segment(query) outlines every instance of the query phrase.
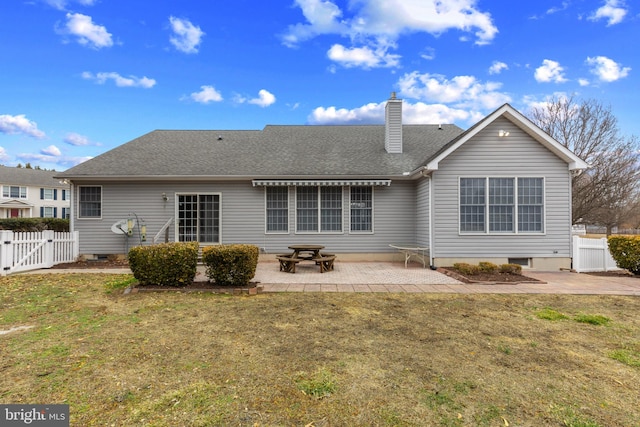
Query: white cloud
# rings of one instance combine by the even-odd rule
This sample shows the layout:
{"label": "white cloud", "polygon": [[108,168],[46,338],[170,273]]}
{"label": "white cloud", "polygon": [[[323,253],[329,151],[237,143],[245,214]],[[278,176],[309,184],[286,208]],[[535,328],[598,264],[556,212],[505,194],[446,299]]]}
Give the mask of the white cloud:
{"label": "white cloud", "polygon": [[452,29],[474,33],[477,38],[476,44],[486,44],[494,38],[498,31],[492,22],[490,14],[481,12],[475,8],[476,0],[460,0],[445,2],[434,0],[373,0],[366,2],[355,2],[351,5],[356,11],[352,17],[343,19],[343,12],[334,2],[327,0],[295,0],[296,5],[301,9],[307,23],[290,26],[283,38],[284,45],[293,46],[321,34],[336,34],[353,37],[380,37],[394,39],[404,33],[423,32],[438,35]]}
{"label": "white cloud", "polygon": [[589,80],[588,79],[580,78],[578,80],[579,85],[584,87],[585,86],[589,86],[590,84]]}
{"label": "white cloud", "polygon": [[314,124],[368,124],[384,122],[384,116],[385,102],[381,103],[370,103],[354,109],[337,108],[333,106],[329,107],[316,107],[308,118],[309,123]]}
{"label": "white cloud", "polygon": [[67,134],[63,140],[66,143],[73,146],[99,146],[102,144],[90,141],[88,137],[72,132]]}
{"label": "white cloud", "polygon": [[[74,2],[74,1],[66,0],[44,0],[44,2],[55,8],[59,10],[66,10],[67,4]],[[80,4],[84,6],[93,6],[96,2],[96,0],[75,0],[76,3]]]}
{"label": "white cloud", "polygon": [[38,129],[37,123],[27,119],[25,115],[18,115],[14,116],[8,115],[0,115],[0,132],[7,134],[18,134],[22,133],[36,138],[41,139],[45,137],[45,133]]}
{"label": "white cloud", "polygon": [[329,50],[327,54],[330,59],[348,68],[353,67],[361,67],[366,69],[380,67],[398,67],[400,56],[388,53],[386,48],[378,46],[375,50],[369,47],[346,48],[339,44],[334,44]]}
{"label": "white cloud", "polygon": [[535,70],[534,76],[537,82],[547,82],[562,83],[567,81],[564,75],[564,68],[557,62],[552,60],[544,59],[542,65]]}
{"label": "white cloud", "polygon": [[88,156],[86,157],[59,156],[48,154],[21,153],[15,157],[25,162],[47,163],[64,167],[71,167],[81,163],[88,160],[92,158]]}
{"label": "white cloud", "polygon": [[198,53],[198,46],[201,42],[202,38],[205,34],[199,27],[194,25],[187,19],[182,19],[170,16],[169,19],[174,35],[170,37],[170,41],[176,49],[184,53]]}
{"label": "white cloud", "polygon": [[271,105],[276,102],[275,96],[266,90],[260,89],[258,98],[254,98],[248,101],[248,103],[257,105],[264,108]]}
{"label": "white cloud", "polygon": [[198,103],[207,104],[211,102],[219,102],[223,100],[222,96],[213,86],[203,85],[200,92],[194,92],[190,94],[188,98]]}
{"label": "white cloud", "polygon": [[46,155],[58,157],[62,154],[58,147],[55,146],[55,145],[51,145],[41,150],[41,153]]}
{"label": "white cloud", "polygon": [[423,59],[427,60],[431,60],[435,59],[436,55],[435,54],[435,49],[430,47],[426,47],[420,55]]}
{"label": "white cloud", "polygon": [[588,65],[592,66],[591,73],[597,76],[601,81],[608,82],[612,82],[628,76],[631,69],[630,67],[624,67],[612,60],[603,56],[599,56],[595,57],[588,57],[586,61]]}
{"label": "white cloud", "polygon": [[563,1],[560,6],[554,6],[550,8],[545,13],[550,15],[566,10],[569,6],[571,4],[567,1]]}
{"label": "white cloud", "polygon": [[0,161],[6,162],[7,161],[11,158],[10,157],[7,153],[5,149],[5,148],[0,146]]}
{"label": "white cloud", "polygon": [[451,104],[458,108],[485,109],[494,109],[505,103],[510,102],[511,98],[507,95],[498,91],[502,85],[496,82],[488,82],[482,83],[472,76],[458,76],[448,79],[442,75],[425,73],[412,72],[401,77],[398,84],[402,96],[424,101],[436,103]]}
{"label": "white cloud", "polygon": [[[345,37],[361,46],[344,47],[340,45],[333,45],[330,58],[338,58],[344,66],[391,67],[399,66],[399,55],[390,55],[386,52],[395,46],[396,40],[406,34],[424,32],[437,36],[449,30],[457,30],[475,35],[475,43],[479,45],[490,43],[498,32],[488,12],[481,12],[476,7],[476,0],[459,0],[444,2],[437,0],[375,0],[350,2],[350,8],[344,11],[331,0],[295,0],[295,4],[301,9],[306,21],[290,26],[282,37],[282,43],[289,47],[296,47],[302,42],[321,35],[337,35]],[[351,12],[350,16],[345,16],[347,12]]]}
{"label": "white cloud", "polygon": [[504,70],[508,70],[508,66],[506,63],[498,61],[494,61],[490,67],[489,70],[489,74],[493,75],[494,74],[499,74]]}
{"label": "white cloud", "polygon": [[105,47],[109,47],[113,45],[112,36],[106,29],[104,26],[94,24],[91,17],[89,16],[78,13],[67,13],[66,15],[67,21],[65,27],[61,32],[64,34],[68,34],[77,37],[80,44],[86,46],[96,49]]}
{"label": "white cloud", "polygon": [[597,9],[593,14],[588,17],[589,20],[596,21],[603,19],[607,19],[607,26],[615,25],[616,24],[621,23],[627,13],[627,9],[625,9],[625,2],[622,0],[605,0],[604,5]]}
{"label": "white cloud", "polygon": [[[403,124],[443,124],[463,121],[471,124],[481,119],[485,115],[480,112],[458,108],[454,108],[441,104],[427,104],[422,102],[412,103],[403,101]],[[316,107],[308,118],[310,124],[383,124],[386,101],[379,103],[371,103],[352,109],[329,107]]]}
{"label": "white cloud", "polygon": [[100,72],[94,75],[92,72],[83,72],[81,77],[87,80],[93,80],[99,84],[104,84],[108,80],[113,80],[117,87],[141,87],[146,89],[151,88],[156,85],[156,80],[146,77],[139,78],[135,76],[124,77],[115,72]]}

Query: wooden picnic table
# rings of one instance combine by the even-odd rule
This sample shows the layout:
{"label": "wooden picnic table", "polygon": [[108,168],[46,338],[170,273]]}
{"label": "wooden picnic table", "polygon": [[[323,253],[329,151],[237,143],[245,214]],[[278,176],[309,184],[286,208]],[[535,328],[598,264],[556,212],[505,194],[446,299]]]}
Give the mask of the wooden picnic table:
{"label": "wooden picnic table", "polygon": [[296,264],[302,261],[311,261],[320,266],[320,273],[333,270],[333,264],[336,257],[334,254],[330,254],[322,253],[321,251],[325,247],[322,245],[298,244],[288,246],[293,252],[289,254],[276,255],[280,263],[280,271],[295,273]]}
{"label": "wooden picnic table", "polygon": [[325,248],[323,245],[297,244],[288,246],[289,249],[293,250],[293,253],[291,255],[292,258],[298,258],[307,260],[311,260],[320,257],[320,251]]}

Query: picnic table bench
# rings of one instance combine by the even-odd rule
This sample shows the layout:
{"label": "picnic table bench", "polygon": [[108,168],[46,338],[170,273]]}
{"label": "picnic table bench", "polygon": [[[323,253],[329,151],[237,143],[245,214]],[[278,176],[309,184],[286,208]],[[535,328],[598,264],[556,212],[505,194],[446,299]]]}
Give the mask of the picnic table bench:
{"label": "picnic table bench", "polygon": [[337,257],[333,254],[323,253],[319,252],[325,247],[321,245],[292,245],[288,247],[294,252],[287,254],[281,254],[276,256],[276,258],[279,262],[280,266],[280,271],[295,273],[296,265],[303,261],[313,261],[320,269],[320,273],[334,270],[334,262]]}

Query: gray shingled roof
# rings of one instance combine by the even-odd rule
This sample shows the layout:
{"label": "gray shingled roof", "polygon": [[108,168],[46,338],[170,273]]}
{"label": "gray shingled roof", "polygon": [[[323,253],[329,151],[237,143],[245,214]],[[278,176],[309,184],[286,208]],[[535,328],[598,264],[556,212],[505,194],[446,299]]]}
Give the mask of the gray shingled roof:
{"label": "gray shingled roof", "polygon": [[198,130],[156,130],[115,148],[103,154],[58,174],[58,176],[72,179],[91,178],[108,178],[225,177],[277,178],[282,177],[334,177],[357,176],[378,177],[400,175],[404,172],[412,171],[423,165],[444,146],[464,131],[454,125],[415,125],[403,125],[403,154],[389,154],[384,149],[385,125],[343,126],[291,126],[269,125],[261,131]]}
{"label": "gray shingled roof", "polygon": [[0,166],[0,184],[3,185],[26,186],[56,188],[68,188],[67,184],[60,183],[60,179],[54,178],[61,172],[33,169],[2,166]]}

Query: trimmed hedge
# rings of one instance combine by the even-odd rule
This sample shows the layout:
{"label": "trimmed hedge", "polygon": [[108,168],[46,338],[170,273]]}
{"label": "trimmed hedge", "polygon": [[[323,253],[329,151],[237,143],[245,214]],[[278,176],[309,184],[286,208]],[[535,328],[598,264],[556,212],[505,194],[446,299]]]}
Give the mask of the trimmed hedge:
{"label": "trimmed hedge", "polygon": [[10,230],[16,232],[38,232],[46,230],[52,230],[56,232],[68,232],[70,228],[68,219],[56,218],[43,218],[38,217],[34,218],[12,218],[0,219],[0,229],[5,230]]}
{"label": "trimmed hedge", "polygon": [[172,242],[147,246],[138,246],[131,248],[128,254],[129,266],[135,278],[142,284],[180,287],[192,283],[196,275],[197,262],[199,246],[198,242]]}
{"label": "trimmed hedge", "polygon": [[636,275],[640,274],[640,236],[608,236],[608,242],[609,250],[618,267],[628,270],[632,274]]}
{"label": "trimmed hedge", "polygon": [[465,263],[454,263],[452,268],[461,274],[471,276],[483,273],[488,273],[492,274],[497,272],[521,275],[522,267],[517,264],[505,264],[497,265],[493,263],[485,261],[481,261],[476,265]]}
{"label": "trimmed hedge", "polygon": [[202,260],[206,268],[206,275],[218,285],[229,286],[243,286],[248,285],[250,281],[255,275],[259,254],[259,247],[255,245],[241,244],[231,244],[229,245],[220,245],[205,247],[202,252]]}

